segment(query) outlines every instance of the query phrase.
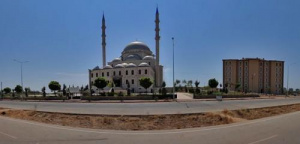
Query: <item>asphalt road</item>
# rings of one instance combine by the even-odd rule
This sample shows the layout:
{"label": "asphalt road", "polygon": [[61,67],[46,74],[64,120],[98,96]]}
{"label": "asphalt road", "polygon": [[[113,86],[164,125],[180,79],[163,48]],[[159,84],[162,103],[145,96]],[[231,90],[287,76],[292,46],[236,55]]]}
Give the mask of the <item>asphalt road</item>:
{"label": "asphalt road", "polygon": [[161,114],[168,114],[191,113],[195,113],[213,111],[221,111],[225,109],[234,110],[232,109],[253,108],[266,107],[280,105],[284,105],[291,104],[300,103],[300,97],[295,98],[279,99],[259,99],[245,100],[241,100],[215,101],[204,101],[182,102],[173,102],[133,103],[75,103],[53,102],[45,102],[7,101],[0,101],[0,107],[19,109],[36,110],[40,111],[59,112],[69,113],[92,114],[97,114],[120,115],[138,115]]}
{"label": "asphalt road", "polygon": [[279,116],[233,124],[227,125],[199,128],[179,130],[149,131],[122,131],[102,130],[98,130],[58,126],[13,119],[0,116],[0,144],[83,144],[130,144],[201,144],[278,144],[300,144],[300,127],[299,122],[300,116],[300,112],[296,112]]}

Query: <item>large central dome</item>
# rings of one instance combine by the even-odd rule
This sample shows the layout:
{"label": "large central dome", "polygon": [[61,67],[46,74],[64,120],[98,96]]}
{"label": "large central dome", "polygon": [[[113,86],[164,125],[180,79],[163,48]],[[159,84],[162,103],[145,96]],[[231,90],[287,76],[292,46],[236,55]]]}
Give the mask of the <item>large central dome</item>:
{"label": "large central dome", "polygon": [[124,52],[128,52],[137,50],[138,51],[150,51],[149,47],[145,44],[141,42],[137,41],[133,42],[131,42],[131,43],[127,45],[123,51]]}

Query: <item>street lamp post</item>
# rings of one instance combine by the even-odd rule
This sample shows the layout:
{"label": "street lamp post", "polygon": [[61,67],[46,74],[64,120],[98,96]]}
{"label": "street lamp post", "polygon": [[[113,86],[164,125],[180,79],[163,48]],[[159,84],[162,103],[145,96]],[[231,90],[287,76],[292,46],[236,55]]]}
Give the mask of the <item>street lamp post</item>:
{"label": "street lamp post", "polygon": [[173,49],[173,100],[175,100],[175,79],[174,66],[174,37],[172,37]]}
{"label": "street lamp post", "polygon": [[3,97],[2,84],[2,83],[1,81],[1,86],[0,97],[0,101]]}
{"label": "street lamp post", "polygon": [[290,95],[289,94],[289,69],[290,65],[296,64],[297,63],[293,63],[288,65],[287,79],[287,87],[286,92],[287,90],[286,96]]}
{"label": "street lamp post", "polygon": [[24,90],[23,83],[23,64],[28,62],[30,61],[22,61],[14,59],[15,62],[20,63],[21,69],[21,81],[22,91],[21,98],[23,98],[23,88]]}

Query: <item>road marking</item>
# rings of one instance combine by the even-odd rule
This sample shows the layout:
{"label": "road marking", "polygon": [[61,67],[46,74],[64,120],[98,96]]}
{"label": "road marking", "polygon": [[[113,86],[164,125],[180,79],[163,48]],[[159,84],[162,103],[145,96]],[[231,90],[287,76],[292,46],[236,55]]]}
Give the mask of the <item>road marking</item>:
{"label": "road marking", "polygon": [[270,139],[277,137],[279,135],[273,135],[273,136],[263,139],[253,142],[247,144],[256,144]]}
{"label": "road marking", "polygon": [[90,129],[78,128],[74,128],[62,126],[53,125],[49,124],[40,123],[36,122],[32,122],[24,120],[9,118],[0,116],[0,118],[5,119],[12,121],[20,122],[32,125],[46,127],[56,129],[66,130],[71,131],[84,132],[89,133],[106,134],[125,135],[153,135],[172,134],[176,134],[189,133],[207,131],[216,130],[229,128],[243,126],[249,125],[261,122],[264,122],[280,118],[285,117],[288,115],[291,115],[300,114],[300,112],[294,112],[296,113],[291,113],[278,116],[250,121],[243,123],[234,124],[222,126],[213,126],[206,128],[195,128],[187,130],[188,129],[169,131],[171,130],[167,131],[162,130],[159,132],[154,132],[156,131],[150,132],[152,131],[147,132],[143,131],[136,132],[130,131],[107,130],[101,130],[99,131]]}
{"label": "road marking", "polygon": [[13,139],[17,139],[17,137],[10,135],[6,133],[0,131],[0,134],[4,135]]}

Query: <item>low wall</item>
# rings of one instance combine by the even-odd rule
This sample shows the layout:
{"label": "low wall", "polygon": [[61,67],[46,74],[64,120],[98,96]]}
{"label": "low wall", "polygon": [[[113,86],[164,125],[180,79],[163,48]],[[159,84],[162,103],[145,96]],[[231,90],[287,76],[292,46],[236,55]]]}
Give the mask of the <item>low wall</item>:
{"label": "low wall", "polygon": [[67,100],[67,97],[54,97],[50,96],[52,97],[23,97],[25,98],[16,97],[10,98],[6,97],[3,99],[14,100]]}
{"label": "low wall", "polygon": [[[259,95],[222,95],[222,98],[252,98],[259,97]],[[197,99],[215,99],[216,97],[216,95],[194,95],[194,97],[192,98]]]}
{"label": "low wall", "polygon": [[[81,97],[81,100],[93,100],[91,101],[96,100],[147,100],[164,99],[173,99],[173,95],[139,95],[137,96],[85,96]],[[175,100],[177,97],[177,95],[175,95]]]}

